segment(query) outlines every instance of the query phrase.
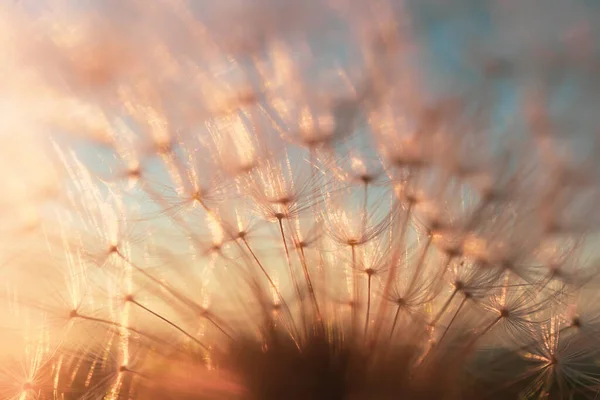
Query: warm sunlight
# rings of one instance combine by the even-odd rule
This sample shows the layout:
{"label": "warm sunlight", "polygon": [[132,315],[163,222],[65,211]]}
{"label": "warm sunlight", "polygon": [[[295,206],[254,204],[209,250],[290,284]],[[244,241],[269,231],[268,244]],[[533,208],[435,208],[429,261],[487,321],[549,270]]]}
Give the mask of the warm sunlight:
{"label": "warm sunlight", "polygon": [[600,397],[600,322],[598,245],[600,224],[600,117],[595,106],[600,103],[600,8],[593,1],[527,0],[308,0],[198,1],[184,0],[19,0],[0,4],[0,400],[408,400],[595,399]]}

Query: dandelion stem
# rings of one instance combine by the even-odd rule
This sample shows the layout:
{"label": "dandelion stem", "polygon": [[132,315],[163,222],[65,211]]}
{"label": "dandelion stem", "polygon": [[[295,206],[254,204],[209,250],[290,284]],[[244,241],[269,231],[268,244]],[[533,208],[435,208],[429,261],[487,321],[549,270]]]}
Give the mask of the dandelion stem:
{"label": "dandelion stem", "polygon": [[209,316],[205,314],[203,317],[208,321],[228,338],[233,341],[235,341],[235,340],[220,324],[216,322],[214,318]]}
{"label": "dandelion stem", "polygon": [[460,303],[459,306],[454,314],[454,315],[446,327],[440,338],[437,342],[438,346],[441,343],[444,338],[460,312],[466,302],[467,298],[466,296],[465,296]]}
{"label": "dandelion stem", "polygon": [[[273,289],[290,320],[293,326],[293,319],[291,311],[288,305],[280,291],[275,283],[258,258],[245,237],[243,237],[242,241],[253,258],[261,271],[264,274],[270,285]],[[294,331],[296,330],[294,326]]]}
{"label": "dandelion stem", "polygon": [[393,321],[392,326],[390,332],[390,340],[393,336],[393,334],[395,330],[401,309],[401,305],[398,305],[395,312]]}
{"label": "dandelion stem", "polygon": [[446,260],[439,270],[438,273],[437,277],[434,278],[434,282],[433,287],[437,290],[443,282],[443,278],[449,266],[453,259],[454,259],[455,255],[451,254],[447,255],[447,256]]}
{"label": "dandelion stem", "polygon": [[129,301],[144,310],[163,321],[174,328],[200,346],[206,350],[209,349],[205,345],[192,335],[179,326],[168,319],[159,314],[152,310],[141,304],[135,300],[131,300]]}
{"label": "dandelion stem", "polygon": [[[145,337],[152,340],[165,345],[169,345],[169,343],[153,335],[147,333],[135,328],[129,326],[125,326],[117,322],[105,319],[89,316],[84,315],[77,313],[72,317],[93,322],[95,322],[114,327],[122,329],[123,328],[129,331]],[[208,352],[208,347],[198,341],[195,342]]]}
{"label": "dandelion stem", "polygon": [[357,309],[358,301],[360,293],[359,294],[358,280],[354,271],[356,270],[356,255],[355,244],[350,244],[351,249],[352,265],[353,289],[352,310],[351,309],[352,317],[352,327],[354,333],[357,327]]}
{"label": "dandelion stem", "polygon": [[364,232],[366,231],[367,219],[367,214],[368,194],[368,184],[366,181],[364,184],[363,198],[362,211],[361,219],[362,217],[362,231]]}
{"label": "dandelion stem", "polygon": [[[319,187],[320,181],[318,173],[318,168],[316,164],[315,153],[313,149],[309,149],[309,159],[311,174],[311,181]],[[323,259],[323,254],[320,250],[318,253],[319,259],[319,268],[316,269],[320,274],[320,283],[324,288],[326,284],[326,276]],[[313,215],[315,221],[319,221],[319,210],[316,202],[313,202],[311,206]],[[318,313],[318,317],[321,321],[320,323],[322,326],[322,315],[317,303]],[[317,243],[321,243],[321,238],[319,235],[316,239]],[[302,250],[302,254],[304,258],[304,253]],[[315,296],[315,302],[316,300],[316,294]]]}
{"label": "dandelion stem", "polygon": [[202,307],[197,304],[191,300],[174,291],[173,289],[148,273],[123,256],[121,252],[117,251],[118,256],[130,265],[137,271],[141,273],[146,277],[164,289],[176,299],[180,301],[187,306],[191,308],[205,318],[219,330],[231,339],[233,339],[217,322],[207,316]]}
{"label": "dandelion stem", "polygon": [[249,244],[245,236],[242,241],[249,252],[255,261],[259,268],[266,278],[278,297],[282,303],[285,303],[284,299],[276,285],[269,274],[264,267]]}
{"label": "dandelion stem", "polygon": [[477,341],[478,340],[493,328],[503,317],[504,316],[500,315],[496,318],[474,337],[472,338],[470,342],[466,348],[465,354],[469,353]]}
{"label": "dandelion stem", "polygon": [[306,282],[313,306],[314,310],[316,314],[319,325],[322,323],[322,318],[314,289],[306,261],[306,259],[303,246],[299,250],[301,264],[305,277]]}
{"label": "dandelion stem", "polygon": [[301,309],[301,315],[302,321],[305,331],[307,327],[306,322],[306,316],[303,311],[304,305],[303,299],[293,268],[286,239],[282,221],[282,218],[278,218],[278,224],[282,240],[284,247],[286,258],[288,265],[292,282],[298,298]]}
{"label": "dandelion stem", "polygon": [[455,289],[450,296],[443,305],[439,312],[436,315],[433,320],[429,323],[429,327],[432,328],[434,327],[445,312],[450,304],[457,293],[457,289]]}
{"label": "dandelion stem", "polygon": [[[296,336],[298,335],[290,308],[272,279],[252,249],[245,236],[242,240],[245,246],[265,276],[278,297],[287,315],[290,320],[291,328]],[[230,237],[235,238],[236,236],[232,234],[231,229],[224,224],[220,218],[218,218],[214,212],[202,199],[198,199],[198,201],[205,212],[211,215],[215,221],[217,221],[222,228]],[[283,232],[283,228],[281,219],[278,219],[286,252],[286,257],[292,273],[292,280],[293,278],[295,288],[301,301],[300,292],[296,281],[292,271],[289,253]],[[241,246],[237,240],[234,241],[241,249]]]}
{"label": "dandelion stem", "polygon": [[368,274],[367,289],[367,303],[366,314],[364,330],[364,334],[366,337],[368,330],[370,313],[371,299],[371,286],[372,274]]}
{"label": "dandelion stem", "polygon": [[[398,260],[400,255],[400,251],[405,247],[401,245],[405,238],[406,232],[412,209],[412,202],[408,207],[400,223],[400,230],[398,239],[398,243],[392,255],[391,260],[390,267],[381,298],[389,298],[389,293],[393,286],[396,278]],[[378,309],[376,321],[377,321],[376,334],[380,331],[379,327],[384,318],[387,307],[387,302],[381,302]],[[376,338],[372,339],[376,341]]]}
{"label": "dandelion stem", "polygon": [[423,270],[423,264],[425,260],[427,253],[432,242],[432,236],[428,234],[425,244],[417,262],[415,266],[415,270],[411,282],[408,287],[413,289],[413,285],[419,280],[417,279],[421,277]]}

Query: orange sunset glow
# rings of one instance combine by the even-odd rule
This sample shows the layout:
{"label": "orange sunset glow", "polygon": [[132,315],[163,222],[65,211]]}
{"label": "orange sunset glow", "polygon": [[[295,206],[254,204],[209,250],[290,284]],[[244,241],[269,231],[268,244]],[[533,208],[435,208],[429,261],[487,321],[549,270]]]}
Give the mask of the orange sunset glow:
{"label": "orange sunset glow", "polygon": [[19,0],[0,5],[0,400],[407,400],[600,399],[600,289],[598,253],[600,220],[600,83],[600,7],[590,0],[305,0],[201,1],[183,0]]}

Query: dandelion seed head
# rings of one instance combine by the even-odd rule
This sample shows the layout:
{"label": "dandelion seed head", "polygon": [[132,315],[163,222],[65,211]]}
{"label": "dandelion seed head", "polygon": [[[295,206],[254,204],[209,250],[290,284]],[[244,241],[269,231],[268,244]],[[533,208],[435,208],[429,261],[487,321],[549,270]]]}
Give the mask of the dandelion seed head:
{"label": "dandelion seed head", "polygon": [[[0,11],[0,45],[8,55],[0,81],[10,105],[0,104],[1,127],[17,137],[4,153],[0,210],[0,277],[6,285],[0,306],[7,341],[0,349],[0,398],[24,400],[54,398],[314,399],[327,398],[572,398],[597,394],[596,362],[600,316],[593,292],[597,289],[594,236],[598,227],[595,150],[595,116],[589,110],[597,94],[588,62],[596,58],[589,46],[591,14],[545,4],[543,17],[517,2],[444,5],[438,2],[310,2],[296,5],[262,0],[242,7],[234,1],[202,6],[186,2],[26,5],[4,6]],[[514,38],[524,15],[533,33]],[[548,23],[555,15],[567,15],[573,26]],[[545,42],[559,36],[556,51]],[[18,355],[15,364],[3,352]]]}

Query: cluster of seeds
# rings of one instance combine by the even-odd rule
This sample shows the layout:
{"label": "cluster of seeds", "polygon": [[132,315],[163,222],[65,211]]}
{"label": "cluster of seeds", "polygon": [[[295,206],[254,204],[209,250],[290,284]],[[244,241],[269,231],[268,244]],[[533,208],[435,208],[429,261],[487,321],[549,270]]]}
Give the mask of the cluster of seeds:
{"label": "cluster of seeds", "polygon": [[[161,0],[154,2],[110,2],[39,10],[27,4],[2,9],[2,28],[14,34],[3,43],[14,57],[14,88],[38,94],[25,102],[37,123],[27,125],[48,160],[47,180],[16,205],[2,250],[4,293],[0,307],[7,345],[0,349],[0,399],[20,400],[121,399],[238,399],[242,400],[311,399],[593,399],[600,394],[600,313],[594,240],[599,223],[600,177],[597,162],[600,120],[590,110],[600,91],[594,78],[600,57],[584,38],[593,36],[592,17],[575,8],[553,29],[571,33],[549,47],[543,39],[514,44],[514,35],[524,24],[510,12],[528,10],[514,1],[457,2],[452,7],[433,1],[309,1],[305,4],[260,0],[250,5],[200,6],[194,2]],[[556,4],[529,26],[531,38],[545,37],[553,16],[565,12]],[[441,43],[462,59],[458,64],[438,49]],[[463,28],[481,42],[465,40]]]}

